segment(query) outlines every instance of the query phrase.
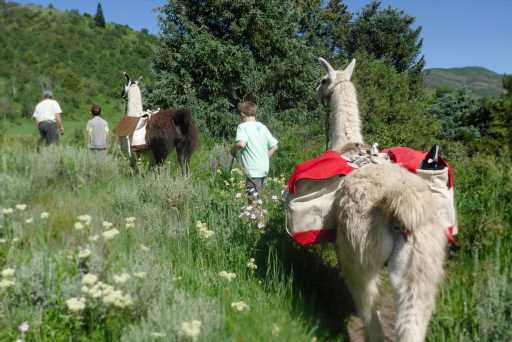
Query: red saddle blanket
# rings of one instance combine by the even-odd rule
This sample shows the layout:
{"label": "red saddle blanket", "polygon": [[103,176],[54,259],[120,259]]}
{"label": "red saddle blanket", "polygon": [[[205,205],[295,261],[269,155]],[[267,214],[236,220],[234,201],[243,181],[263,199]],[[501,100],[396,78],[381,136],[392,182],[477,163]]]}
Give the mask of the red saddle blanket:
{"label": "red saddle blanket", "polygon": [[[330,213],[335,192],[340,181],[338,177],[345,176],[354,170],[347,160],[342,157],[340,153],[333,151],[327,151],[318,157],[297,164],[288,181],[286,214],[287,218],[287,230],[297,243],[306,245],[335,240],[335,229],[334,224],[335,220]],[[405,147],[394,147],[381,151],[387,154],[390,160],[416,174],[417,170],[427,153]],[[453,193],[453,173],[451,168],[446,162],[442,161],[448,168],[448,174],[442,179],[446,181],[446,191]],[[457,233],[456,223],[447,229],[447,236],[450,242],[454,242],[453,236]],[[453,194],[449,195],[453,198]]]}

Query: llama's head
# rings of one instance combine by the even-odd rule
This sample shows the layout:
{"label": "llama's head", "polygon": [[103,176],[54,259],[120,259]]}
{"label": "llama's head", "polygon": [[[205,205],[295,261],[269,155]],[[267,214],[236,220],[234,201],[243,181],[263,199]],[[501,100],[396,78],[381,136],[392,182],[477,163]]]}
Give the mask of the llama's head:
{"label": "llama's head", "polygon": [[121,95],[122,98],[127,99],[129,90],[133,86],[138,86],[138,84],[142,78],[142,75],[138,80],[134,81],[132,80],[126,72],[123,72],[123,75],[125,79],[125,84],[124,82],[123,89]]}
{"label": "llama's head", "polygon": [[317,94],[322,101],[328,101],[335,87],[339,84],[343,82],[349,82],[350,80],[357,60],[353,59],[344,70],[336,70],[324,59],[320,57],[318,60],[326,69],[327,73],[320,81],[316,89]]}

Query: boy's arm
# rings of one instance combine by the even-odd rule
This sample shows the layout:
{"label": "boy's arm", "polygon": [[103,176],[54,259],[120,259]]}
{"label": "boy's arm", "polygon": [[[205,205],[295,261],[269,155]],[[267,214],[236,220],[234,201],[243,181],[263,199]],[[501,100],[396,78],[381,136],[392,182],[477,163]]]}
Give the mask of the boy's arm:
{"label": "boy's arm", "polygon": [[273,156],[272,155],[278,150],[278,144],[276,144],[270,148],[267,153],[268,153],[268,156],[269,158]]}
{"label": "boy's arm", "polygon": [[244,148],[246,144],[247,143],[243,140],[238,140],[233,146],[231,150],[231,154],[234,158],[238,153],[238,152]]}

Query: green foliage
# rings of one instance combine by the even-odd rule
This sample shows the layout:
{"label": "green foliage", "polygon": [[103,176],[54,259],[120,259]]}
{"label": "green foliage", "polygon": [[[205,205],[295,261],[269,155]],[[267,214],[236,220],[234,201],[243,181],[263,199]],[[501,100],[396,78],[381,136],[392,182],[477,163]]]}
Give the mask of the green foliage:
{"label": "green foliage", "polygon": [[156,42],[155,37],[137,32],[118,24],[109,24],[104,28],[97,27],[90,15],[81,16],[75,11],[61,12],[54,9],[37,6],[23,6],[9,2],[0,2],[1,41],[3,47],[0,51],[0,118],[7,118],[13,120],[31,116],[35,105],[41,98],[43,89],[51,89],[62,107],[64,123],[71,117],[88,117],[88,109],[92,103],[99,103],[112,111],[105,111],[107,117],[119,117],[124,112],[124,103],[118,98],[122,81],[122,70],[144,76],[145,81],[151,82],[150,58]]}
{"label": "green foliage", "polygon": [[436,142],[434,138],[439,130],[439,121],[435,120],[427,114],[430,101],[429,97],[423,91],[419,92],[410,88],[412,75],[408,73],[398,73],[395,68],[383,62],[372,58],[365,54],[358,54],[355,75],[355,80],[362,119],[365,140],[369,143],[377,142],[382,146],[408,146],[420,149],[426,149]]}
{"label": "green foliage", "polygon": [[98,3],[96,13],[94,17],[94,22],[98,27],[105,28],[106,24],[102,8],[101,3]]}
{"label": "green foliage", "polygon": [[399,72],[410,71],[417,74],[422,71],[425,64],[424,56],[421,56],[422,40],[420,36],[422,28],[417,26],[416,30],[412,28],[415,18],[405,14],[404,12],[391,7],[382,10],[380,9],[381,2],[375,0],[363,8],[363,9],[351,24],[345,48],[347,54],[351,56],[360,51],[366,52],[370,55],[383,60],[387,63],[394,66]]}
{"label": "green foliage", "polygon": [[503,87],[507,92],[508,96],[512,96],[512,75],[504,75],[502,81]]}
{"label": "green foliage", "polygon": [[[184,0],[169,3],[163,6],[162,32],[161,43],[156,53],[154,62],[157,79],[149,100],[161,106],[184,105],[195,107],[204,111],[196,111],[200,121],[206,122],[212,119],[224,126],[231,122],[230,114],[239,102],[248,99],[264,103],[276,112],[298,107],[310,108],[316,104],[311,87],[315,82],[314,52],[306,43],[305,38],[301,37],[299,23],[301,12],[292,1],[279,1],[257,2],[252,1],[224,2],[200,2]],[[210,132],[225,137],[232,132],[220,130]]]}
{"label": "green foliage", "polygon": [[480,117],[478,111],[480,107],[480,103],[478,99],[467,90],[440,90],[436,92],[436,97],[432,105],[431,110],[434,116],[442,121],[442,129],[439,136],[443,139],[456,140],[474,144],[475,140],[480,138],[482,132],[486,130],[489,124],[489,117]]}

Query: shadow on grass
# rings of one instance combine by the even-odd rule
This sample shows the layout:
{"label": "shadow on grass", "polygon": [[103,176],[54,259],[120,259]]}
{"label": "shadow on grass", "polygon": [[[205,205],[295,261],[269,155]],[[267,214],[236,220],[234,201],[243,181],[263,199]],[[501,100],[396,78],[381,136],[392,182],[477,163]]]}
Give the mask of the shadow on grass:
{"label": "shadow on grass", "polygon": [[[334,250],[329,246],[300,247],[288,236],[284,232],[280,229],[269,229],[260,239],[257,248],[257,260],[259,267],[259,274],[263,279],[267,274],[267,258],[274,253],[279,262],[278,266],[285,275],[292,277],[293,281],[292,293],[294,309],[298,315],[311,322],[311,326],[318,326],[318,338],[331,341],[336,340],[346,341],[351,340],[348,325],[349,319],[356,312],[349,292],[336,266]],[[268,227],[283,227],[282,217],[275,217],[268,223]]]}

